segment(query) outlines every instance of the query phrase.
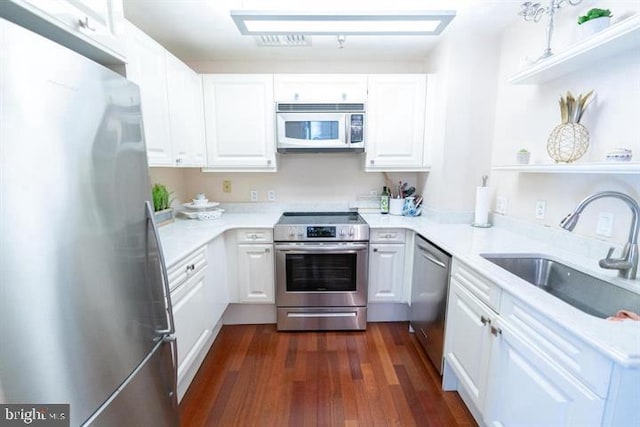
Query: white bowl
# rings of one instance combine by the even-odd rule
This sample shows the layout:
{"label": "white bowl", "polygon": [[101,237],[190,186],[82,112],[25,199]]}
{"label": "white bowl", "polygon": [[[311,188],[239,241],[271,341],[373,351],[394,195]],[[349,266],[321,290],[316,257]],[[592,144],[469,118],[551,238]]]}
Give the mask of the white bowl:
{"label": "white bowl", "polygon": [[194,205],[206,205],[208,203],[208,199],[204,198],[200,199],[192,199]]}

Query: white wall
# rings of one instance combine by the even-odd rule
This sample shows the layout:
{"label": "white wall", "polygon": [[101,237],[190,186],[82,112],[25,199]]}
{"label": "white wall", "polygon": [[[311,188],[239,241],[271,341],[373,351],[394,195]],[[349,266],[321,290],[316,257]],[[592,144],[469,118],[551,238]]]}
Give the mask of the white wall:
{"label": "white wall", "polygon": [[[570,89],[574,95],[595,89],[596,99],[587,109],[582,121],[591,134],[591,145],[588,152],[579,162],[596,162],[604,160],[606,152],[616,147],[632,148],[636,162],[640,153],[640,57],[637,49],[624,54],[602,59],[583,69],[539,85],[512,85],[507,82],[509,76],[518,70],[525,57],[536,58],[541,54],[545,44],[545,21],[536,24],[519,20],[504,31],[500,46],[500,63],[492,163],[496,165],[515,164],[515,152],[522,147],[531,151],[532,163],[552,163],[546,152],[547,139],[550,132],[560,121],[558,102],[560,96]],[[508,215],[554,227],[583,198],[596,191],[615,190],[625,192],[638,200],[640,193],[640,179],[636,176],[606,175],[546,175],[493,172],[491,178],[494,194],[508,198]],[[608,199],[587,208],[575,232],[594,237],[598,212],[612,212],[615,216],[613,241],[626,242],[630,213],[623,203]],[[603,7],[602,2],[586,1],[576,7],[564,6],[558,12],[552,50],[559,52],[578,41],[581,29],[575,23],[576,17],[592,7]],[[640,11],[640,4],[636,1],[616,2],[605,2],[616,18]],[[535,220],[535,205],[537,200],[546,200],[547,211],[545,220]]]}
{"label": "white wall", "polygon": [[[209,199],[221,202],[250,202],[250,190],[257,190],[259,194],[259,202],[267,202],[267,191],[276,190],[277,202],[296,203],[348,203],[354,201],[361,195],[368,195],[372,191],[381,192],[384,185],[384,175],[379,172],[363,172],[364,162],[362,154],[337,154],[287,154],[278,156],[278,173],[244,173],[202,172],[195,168],[186,169],[170,168],[151,168],[152,182],[164,182],[177,198],[177,202],[190,200],[196,193],[204,192]],[[417,173],[388,173],[393,182],[401,180],[406,181],[415,186],[417,182]],[[226,193],[222,191],[223,180],[230,180],[232,184],[232,193]]]}
{"label": "white wall", "polygon": [[436,133],[432,150],[433,165],[430,174],[419,174],[424,187],[425,200],[427,207],[439,211],[450,212],[473,211],[475,200],[475,187],[481,184],[481,176],[489,173],[490,167],[493,134],[497,73],[499,61],[496,45],[498,40],[496,35],[483,33],[478,30],[465,33],[458,33],[445,39],[425,62],[426,71],[437,75],[438,108],[436,122],[432,131]]}

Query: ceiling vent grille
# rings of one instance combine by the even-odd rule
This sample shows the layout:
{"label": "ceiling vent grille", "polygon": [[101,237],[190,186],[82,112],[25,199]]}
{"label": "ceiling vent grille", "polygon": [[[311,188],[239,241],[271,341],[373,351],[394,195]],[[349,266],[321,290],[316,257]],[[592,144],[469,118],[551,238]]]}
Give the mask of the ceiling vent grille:
{"label": "ceiling vent grille", "polygon": [[267,47],[304,47],[311,46],[311,39],[302,35],[262,35],[260,36],[255,36],[256,41],[258,46]]}

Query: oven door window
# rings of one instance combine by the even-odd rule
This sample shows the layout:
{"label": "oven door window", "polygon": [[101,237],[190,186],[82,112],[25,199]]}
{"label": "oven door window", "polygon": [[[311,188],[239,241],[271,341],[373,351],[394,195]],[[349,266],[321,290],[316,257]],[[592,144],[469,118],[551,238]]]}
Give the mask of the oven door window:
{"label": "oven door window", "polygon": [[307,121],[285,121],[285,137],[289,139],[313,141],[330,141],[339,139],[339,120],[313,121],[309,120]]}
{"label": "oven door window", "polygon": [[349,292],[356,292],[357,254],[286,254],[286,284],[287,292],[334,292],[338,291]]}

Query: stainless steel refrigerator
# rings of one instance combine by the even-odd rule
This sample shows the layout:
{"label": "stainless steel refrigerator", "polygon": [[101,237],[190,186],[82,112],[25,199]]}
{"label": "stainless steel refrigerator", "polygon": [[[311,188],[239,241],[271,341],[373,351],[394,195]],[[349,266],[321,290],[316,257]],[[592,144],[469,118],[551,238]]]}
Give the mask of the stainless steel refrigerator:
{"label": "stainless steel refrigerator", "polygon": [[67,49],[0,18],[0,403],[40,404],[70,404],[70,424],[104,426],[177,426],[175,347],[168,284],[150,204],[150,190],[138,87],[119,75]]}

